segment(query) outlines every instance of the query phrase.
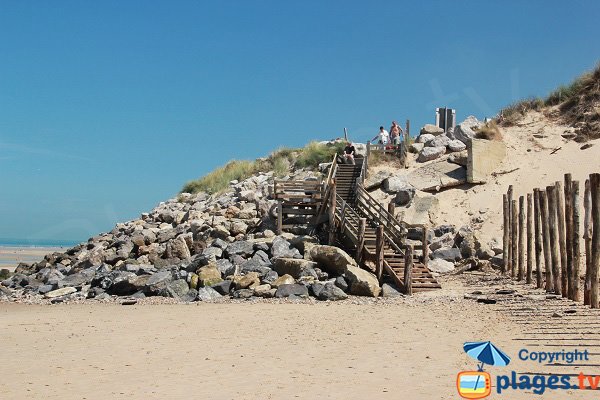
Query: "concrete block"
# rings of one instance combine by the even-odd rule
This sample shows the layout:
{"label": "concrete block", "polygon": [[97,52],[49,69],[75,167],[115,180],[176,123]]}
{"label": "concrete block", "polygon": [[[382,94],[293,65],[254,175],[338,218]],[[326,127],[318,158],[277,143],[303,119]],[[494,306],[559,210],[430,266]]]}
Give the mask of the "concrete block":
{"label": "concrete block", "polygon": [[467,146],[468,155],[467,166],[467,183],[485,183],[490,175],[502,162],[506,155],[506,147],[503,141],[493,141],[482,139],[471,139]]}

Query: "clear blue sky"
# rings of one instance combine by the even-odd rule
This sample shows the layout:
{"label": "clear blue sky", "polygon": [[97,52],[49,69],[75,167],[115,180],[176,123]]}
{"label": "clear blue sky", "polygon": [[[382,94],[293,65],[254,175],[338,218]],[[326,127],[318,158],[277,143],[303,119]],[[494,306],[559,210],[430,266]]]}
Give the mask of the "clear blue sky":
{"label": "clear blue sky", "polygon": [[98,232],[110,230],[115,222],[131,219],[178,192],[184,182],[200,176],[233,158],[255,159],[281,146],[300,146],[313,139],[337,138],[347,126],[353,140],[365,141],[393,120],[411,119],[414,132],[425,123],[433,122],[435,106],[456,107],[459,120],[469,115],[490,116],[515,99],[533,95],[546,95],[552,88],[593,67],[600,58],[600,2],[596,1],[357,1],[4,1],[0,3],[0,238],[59,239],[84,240]]}

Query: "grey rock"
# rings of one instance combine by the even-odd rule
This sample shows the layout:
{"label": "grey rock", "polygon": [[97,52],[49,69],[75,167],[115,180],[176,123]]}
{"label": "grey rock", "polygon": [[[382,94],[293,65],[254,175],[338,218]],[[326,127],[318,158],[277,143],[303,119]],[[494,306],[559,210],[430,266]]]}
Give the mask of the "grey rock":
{"label": "grey rock", "polygon": [[212,243],[212,247],[216,247],[221,249],[224,250],[228,247],[229,243],[219,238],[216,238]]}
{"label": "grey rock", "polygon": [[75,274],[69,275],[62,280],[58,281],[57,286],[59,288],[70,286],[75,287],[80,287],[83,285],[91,282],[95,275],[95,267],[90,267]]}
{"label": "grey rock", "polygon": [[417,143],[420,143],[425,144],[430,141],[436,138],[434,137],[436,136],[429,134],[422,134],[424,135],[419,135],[416,140]]}
{"label": "grey rock", "polygon": [[449,151],[454,152],[460,152],[466,149],[466,144],[459,140],[450,140],[448,144],[447,143],[448,149]]}
{"label": "grey rock", "polygon": [[[197,296],[200,301],[208,301],[206,302],[218,300],[222,298],[222,294],[218,291],[212,287],[203,287],[198,289],[198,296]],[[228,292],[225,293],[228,294]]]}
{"label": "grey rock", "polygon": [[389,193],[395,193],[402,190],[413,188],[407,181],[405,176],[395,175],[397,176],[391,176],[384,180],[383,185],[383,190]]}
{"label": "grey rock", "polygon": [[251,256],[253,254],[254,246],[252,242],[242,240],[240,241],[236,241],[228,245],[225,251],[226,255],[229,257],[233,255],[239,255],[245,257]]}
{"label": "grey rock", "polygon": [[227,295],[230,293],[232,285],[232,281],[229,280],[225,280],[223,281],[211,286],[212,290],[213,289],[218,293],[222,295]]}
{"label": "grey rock", "polygon": [[139,289],[135,282],[138,277],[135,273],[122,271],[114,271],[115,276],[110,287],[108,291],[111,294],[122,296],[130,295],[138,291]]}
{"label": "grey rock", "polygon": [[394,201],[397,205],[402,206],[409,206],[412,201],[417,190],[413,187],[407,187],[397,191]]}
{"label": "grey rock", "polygon": [[345,292],[347,292],[349,289],[349,285],[345,278],[341,276],[340,276],[335,279],[334,284],[338,287]]}
{"label": "grey rock", "polygon": [[426,124],[421,128],[420,133],[421,135],[428,134],[430,134],[436,136],[442,135],[444,133],[444,129],[443,129],[432,124]]}
{"label": "grey rock", "polygon": [[382,296],[385,297],[399,297],[403,296],[403,294],[400,290],[400,289],[393,285],[386,283],[384,283],[381,288],[382,290]]}
{"label": "grey rock", "polygon": [[221,248],[217,247],[208,247],[202,251],[202,255],[203,255],[210,259],[211,258],[218,259],[216,258],[221,258],[223,254],[223,250]]}
{"label": "grey rock", "polygon": [[56,288],[52,285],[42,285],[38,288],[38,292],[43,295],[50,292]]}
{"label": "grey rock", "polygon": [[144,293],[147,295],[158,295],[165,291],[168,284],[173,281],[173,277],[171,272],[167,270],[168,271],[160,271],[150,276],[144,288]]}
{"label": "grey rock", "polygon": [[251,298],[254,294],[254,290],[250,289],[241,289],[233,292],[232,297],[236,299],[246,299]]}
{"label": "grey rock", "polygon": [[226,277],[234,274],[235,270],[235,267],[229,260],[225,259],[221,259],[216,261],[216,265],[222,276]]}
{"label": "grey rock", "polygon": [[466,144],[473,138],[475,137],[475,130],[483,125],[483,123],[477,120],[477,118],[473,116],[469,116],[461,123],[456,126],[454,130],[454,135],[456,139]]}
{"label": "grey rock", "polygon": [[299,284],[285,284],[278,287],[274,297],[283,298],[292,296],[303,297],[308,297],[308,290],[306,286]]}
{"label": "grey rock", "polygon": [[430,260],[428,263],[428,268],[430,271],[442,274],[448,273],[454,271],[455,266],[453,262],[447,261],[443,259],[439,258],[438,259]]}
{"label": "grey rock", "polygon": [[318,299],[324,301],[335,301],[347,299],[348,295],[341,289],[332,283],[328,281],[324,286],[319,292],[317,296]]}
{"label": "grey rock", "polygon": [[270,270],[265,274],[261,276],[261,283],[271,284],[272,283],[278,279],[279,277],[278,273],[276,271]]}
{"label": "grey rock", "polygon": [[189,287],[187,283],[184,279],[178,279],[169,283],[166,288],[166,292],[169,296],[177,299],[181,299],[189,290]]}
{"label": "grey rock", "polygon": [[[298,280],[301,276],[307,276],[304,274],[306,270],[310,270],[314,273],[315,278],[317,278],[316,274],[313,268],[316,267],[317,263],[310,261],[302,259],[286,258],[278,258],[274,260],[274,265],[273,269],[280,275],[288,274]],[[313,276],[313,274],[309,275]]]}
{"label": "grey rock", "polygon": [[345,272],[345,276],[350,285],[350,293],[359,296],[365,296],[378,297],[381,290],[377,278],[371,273],[357,267],[349,266]]}
{"label": "grey rock", "polygon": [[75,288],[71,287],[65,287],[63,288],[57,289],[46,293],[44,296],[45,298],[52,299],[71,294],[76,292],[77,291]]}
{"label": "grey rock", "polygon": [[438,158],[445,154],[446,150],[446,147],[425,147],[421,152],[417,160],[419,162],[425,162],[433,160]]}
{"label": "grey rock", "polygon": [[298,249],[292,247],[290,243],[282,237],[278,236],[273,239],[271,250],[271,254],[273,258],[297,258],[301,259],[302,257]]}
{"label": "grey rock", "polygon": [[460,260],[462,258],[460,249],[456,248],[442,248],[434,251],[431,255],[431,259],[440,259],[453,262]]}
{"label": "grey rock", "polygon": [[189,249],[185,240],[182,236],[180,236],[168,242],[167,247],[166,253],[168,258],[178,258],[182,260],[188,260],[192,257]]}
{"label": "grey rock", "polygon": [[450,144],[450,140],[447,136],[443,135],[439,135],[441,136],[438,136],[434,139],[428,142],[427,141],[426,147],[446,147]]}
{"label": "grey rock", "polygon": [[320,268],[325,271],[339,275],[344,274],[349,266],[356,266],[356,261],[340,248],[333,246],[321,245],[317,245],[312,247],[308,253],[308,258],[312,261],[317,262]]}
{"label": "grey rock", "polygon": [[392,174],[388,171],[382,170],[374,174],[372,174],[365,180],[364,185],[363,185],[365,189],[370,190],[375,189],[380,187],[386,178],[387,178]]}
{"label": "grey rock", "polygon": [[416,154],[423,150],[423,149],[425,145],[424,143],[420,143],[414,142],[416,143],[412,143],[409,147],[409,151],[412,153]]}

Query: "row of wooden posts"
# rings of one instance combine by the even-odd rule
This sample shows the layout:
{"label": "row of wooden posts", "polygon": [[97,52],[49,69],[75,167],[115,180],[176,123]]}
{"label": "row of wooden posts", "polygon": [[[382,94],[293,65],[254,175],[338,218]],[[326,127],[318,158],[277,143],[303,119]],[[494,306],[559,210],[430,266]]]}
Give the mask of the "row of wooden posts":
{"label": "row of wooden posts", "polygon": [[552,292],[575,301],[580,301],[580,263],[582,259],[580,242],[581,234],[581,202],[584,208],[583,231],[585,257],[584,304],[589,305],[593,308],[599,308],[600,228],[600,174],[594,173],[585,181],[583,203],[580,198],[580,182],[572,180],[571,174],[564,174],[564,180],[542,189],[538,188],[525,195],[513,200],[513,185],[503,197],[504,214],[503,261],[502,271],[519,280],[525,279],[527,283],[534,283],[533,269],[534,263],[536,270],[535,282],[538,288],[544,287],[547,292]]}

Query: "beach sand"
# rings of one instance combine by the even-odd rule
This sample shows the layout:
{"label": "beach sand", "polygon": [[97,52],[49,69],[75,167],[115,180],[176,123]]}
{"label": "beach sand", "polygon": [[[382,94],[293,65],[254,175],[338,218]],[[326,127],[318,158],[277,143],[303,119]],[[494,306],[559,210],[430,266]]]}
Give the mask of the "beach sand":
{"label": "beach sand", "polygon": [[[463,299],[465,290],[447,281],[443,290],[392,301],[359,301],[272,304],[266,303],[153,305],[81,304],[42,306],[0,303],[0,336],[2,340],[2,360],[0,374],[3,378],[2,399],[182,399],[195,397],[219,399],[458,399],[455,386],[456,374],[463,370],[476,370],[476,362],[462,351],[464,341],[491,340],[514,358],[511,367],[489,372],[524,371],[532,368],[515,357],[523,343],[516,340],[522,329],[502,314],[486,305]],[[510,391],[506,397],[513,399],[531,399],[531,392]]]}
{"label": "beach sand", "polygon": [[20,262],[29,263],[37,262],[43,259],[46,254],[57,252],[64,252],[67,248],[51,247],[22,247],[0,246],[0,269],[5,268],[13,271]]}

